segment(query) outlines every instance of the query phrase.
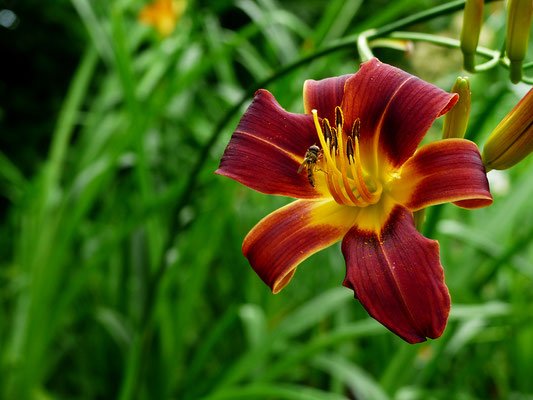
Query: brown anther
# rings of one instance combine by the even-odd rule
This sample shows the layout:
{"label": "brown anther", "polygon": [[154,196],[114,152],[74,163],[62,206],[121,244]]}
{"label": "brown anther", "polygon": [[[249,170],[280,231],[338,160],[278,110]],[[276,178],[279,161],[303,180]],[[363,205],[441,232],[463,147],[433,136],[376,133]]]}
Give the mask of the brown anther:
{"label": "brown anther", "polygon": [[361,119],[357,118],[354,123],[352,127],[352,138],[356,138],[359,139],[360,137],[360,120]]}
{"label": "brown anther", "polygon": [[329,142],[331,146],[332,141],[332,137],[331,128],[329,122],[325,117],[323,120],[322,118],[322,127],[324,134],[324,136],[327,144]]}
{"label": "brown anther", "polygon": [[354,159],[354,152],[353,145],[353,141],[351,137],[349,137],[347,138],[346,149],[346,153],[348,160],[349,163],[351,164]]}
{"label": "brown anther", "polygon": [[338,144],[337,131],[335,128],[331,128],[332,142],[331,140],[330,149],[331,150],[335,149],[334,150],[334,154],[336,154],[338,149]]}
{"label": "brown anther", "polygon": [[338,105],[335,109],[335,126],[338,128],[343,126],[343,114],[341,109]]}

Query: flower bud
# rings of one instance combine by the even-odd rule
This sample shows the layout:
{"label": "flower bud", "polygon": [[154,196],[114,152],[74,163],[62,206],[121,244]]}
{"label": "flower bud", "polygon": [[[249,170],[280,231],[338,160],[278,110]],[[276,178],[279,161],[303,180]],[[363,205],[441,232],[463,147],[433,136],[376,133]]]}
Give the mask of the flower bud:
{"label": "flower bud", "polygon": [[526,95],[497,126],[485,144],[482,156],[482,158],[487,170],[494,169],[500,170],[509,168],[524,159],[533,149],[533,88]]}
{"label": "flower bud", "polygon": [[522,63],[525,58],[528,46],[530,28],[533,12],[533,1],[529,0],[510,0],[508,6],[506,46],[506,52],[510,62],[510,75],[512,83],[518,83],[522,77]]}
{"label": "flower bud", "polygon": [[452,138],[464,138],[469,118],[471,102],[471,96],[469,80],[467,77],[458,77],[451,91],[453,93],[459,93],[459,99],[455,106],[445,115],[443,126],[443,139]]}
{"label": "flower bud", "polygon": [[483,16],[484,0],[466,0],[463,18],[463,22],[461,34],[461,48],[464,58],[464,68],[469,71],[474,72],[474,58],[479,39],[481,29],[483,22]]}

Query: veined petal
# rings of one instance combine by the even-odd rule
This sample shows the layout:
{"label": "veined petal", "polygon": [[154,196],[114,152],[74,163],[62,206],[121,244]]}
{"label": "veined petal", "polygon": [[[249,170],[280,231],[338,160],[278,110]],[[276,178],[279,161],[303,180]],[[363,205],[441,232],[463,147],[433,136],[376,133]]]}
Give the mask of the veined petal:
{"label": "veined petal", "polygon": [[254,136],[236,131],[233,135],[225,151],[218,168],[214,173],[229,177],[245,185],[250,188],[266,194],[273,194],[302,199],[320,198],[328,196],[327,187],[323,173],[315,173],[315,188],[308,181],[307,174],[303,172],[298,175],[298,169],[302,160],[296,160],[293,155],[265,141]]}
{"label": "veined petal", "polygon": [[286,286],[292,277],[297,266],[304,260],[318,251],[331,245],[340,240],[353,225],[357,214],[358,208],[340,206],[332,200],[321,201],[298,200],[283,207],[272,213],[259,222],[249,233],[244,240],[242,250],[244,255],[249,261],[254,270],[271,289],[273,293],[277,293]]}
{"label": "veined petal", "polygon": [[414,77],[400,87],[391,100],[383,119],[380,136],[380,148],[386,152],[392,165],[399,167],[412,156],[435,119],[449,111],[457,103],[459,96],[455,93],[448,93],[418,78]]}
{"label": "veined petal", "polygon": [[253,101],[241,119],[235,131],[246,133],[268,142],[282,149],[302,160],[308,147],[319,142],[312,115],[291,113],[284,110],[269,91],[260,88],[256,93]]}
{"label": "veined petal", "polygon": [[399,69],[386,64],[382,64],[378,59],[374,58],[361,64],[359,71],[348,80],[345,85],[345,91],[341,107],[344,115],[344,122],[346,129],[350,129],[357,118],[360,118],[360,142],[362,149],[362,153],[372,152],[374,140],[379,131],[379,126],[389,103],[400,86],[413,76]]}
{"label": "veined petal", "polygon": [[312,115],[289,113],[282,109],[271,93],[265,90],[258,90],[253,101],[241,119],[224,153],[216,173],[229,177],[251,188],[266,194],[275,194],[298,198],[314,198],[321,197],[328,191],[322,174],[315,174],[316,180],[316,188],[310,185],[306,173],[298,173],[298,169],[309,146],[318,143],[318,139]]}
{"label": "veined petal", "polygon": [[331,124],[334,124],[335,118],[335,107],[341,105],[344,93],[344,88],[345,82],[354,75],[352,74],[342,76],[323,79],[318,81],[312,80],[306,80],[304,83],[303,94],[305,114],[311,114],[312,109],[316,109],[319,117],[322,118],[327,118]]}
{"label": "veined petal", "polygon": [[389,163],[396,168],[402,165],[415,151],[425,134],[436,118],[444,114],[458,101],[458,95],[448,93],[397,68],[380,62],[376,59],[372,59],[362,64],[360,70],[346,82],[342,108],[345,119],[345,124],[349,130],[356,119],[360,118],[360,140],[362,148],[362,153],[374,154],[375,139],[379,140],[380,150],[385,153]]}
{"label": "veined petal", "polygon": [[439,246],[437,241],[428,239],[419,234],[415,228],[411,212],[397,204],[392,210],[389,218],[380,232],[363,230],[356,226],[349,231],[342,242],[342,250],[346,260],[347,270],[344,286],[353,289],[356,297],[371,316],[409,343],[425,341],[426,337],[436,338],[441,335],[446,325],[450,307],[450,297],[444,281],[443,269],[439,260]]}
{"label": "veined petal", "polygon": [[422,146],[404,165],[400,173],[401,177],[391,186],[391,194],[397,201],[413,211],[436,204],[447,202],[455,202],[459,206],[465,208],[478,208],[490,205],[492,200],[484,166],[478,148],[473,142],[462,139],[446,139]]}

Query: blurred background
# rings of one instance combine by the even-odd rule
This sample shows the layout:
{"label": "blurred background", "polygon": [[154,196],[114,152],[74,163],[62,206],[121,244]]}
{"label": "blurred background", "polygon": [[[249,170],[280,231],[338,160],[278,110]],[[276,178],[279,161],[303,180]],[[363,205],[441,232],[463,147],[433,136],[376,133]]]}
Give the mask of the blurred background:
{"label": "blurred background", "polygon": [[[414,345],[407,344],[370,318],[348,289],[341,287],[346,267],[338,244],[304,261],[290,285],[275,296],[257,277],[240,251],[243,238],[262,217],[292,200],[260,194],[213,173],[235,126],[256,89],[264,85],[288,111],[303,112],[302,86],[305,79],[320,79],[356,71],[360,62],[355,44],[309,60],[281,75],[280,70],[350,35],[386,24],[440,4],[437,0],[293,0],[212,0],[175,2],[171,13],[141,0],[0,0],[0,399],[442,399],[533,399],[533,207],[533,163],[530,157],[508,171],[489,173],[495,203],[487,209],[466,211],[449,204],[430,208],[424,234],[438,240],[453,307],[446,331],[440,339]],[[506,69],[499,68],[470,76],[473,105],[467,136],[481,146],[492,130],[529,88],[526,84],[511,85]],[[461,51],[415,42],[408,51],[375,48],[375,55],[448,91],[458,75],[463,75]],[[500,50],[505,36],[505,3],[487,3],[481,43]],[[406,28],[458,39],[463,15],[459,10]],[[426,140],[436,140],[441,136],[442,120],[436,122]]]}

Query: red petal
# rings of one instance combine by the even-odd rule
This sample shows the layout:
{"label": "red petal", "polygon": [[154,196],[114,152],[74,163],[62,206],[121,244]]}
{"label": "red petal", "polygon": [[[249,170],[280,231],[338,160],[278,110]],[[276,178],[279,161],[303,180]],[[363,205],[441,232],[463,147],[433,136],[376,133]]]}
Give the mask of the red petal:
{"label": "red petal", "polygon": [[368,313],[393,332],[410,343],[425,341],[426,337],[433,338],[439,337],[445,328],[450,307],[450,297],[444,281],[443,270],[439,260],[439,242],[422,237],[415,228],[411,212],[400,206],[396,206],[380,233],[352,228],[345,237],[342,244],[342,250],[346,260],[347,270],[344,286],[353,289],[356,296]]}
{"label": "red petal", "polygon": [[[316,132],[312,116],[303,114],[286,113],[276,101],[273,95],[265,90],[258,90],[253,101],[241,119],[225,151],[218,169],[215,173],[230,177],[251,188],[267,194],[276,194],[299,198],[316,198],[323,195],[309,184],[306,173],[298,173],[298,168],[304,157],[308,147],[319,142]],[[317,188],[326,187],[317,183]]]}
{"label": "red petal", "polygon": [[472,142],[462,139],[446,139],[422,146],[404,165],[401,171],[401,177],[391,190],[392,195],[399,202],[411,210],[417,210],[435,204],[447,202],[455,202],[459,206],[466,208],[476,208],[488,206],[492,201],[485,170],[477,146]]}
{"label": "red petal", "polygon": [[218,168],[215,173],[229,177],[245,185],[250,188],[266,194],[274,194],[303,199],[323,197],[326,193],[320,191],[328,189],[322,173],[315,174],[316,186],[311,186],[305,172],[297,173],[301,160],[297,161],[292,155],[256,137],[236,131],[233,135],[225,151]]}
{"label": "red petal", "polygon": [[334,125],[335,117],[335,107],[341,105],[344,93],[344,88],[345,82],[354,74],[344,75],[344,76],[328,78],[319,81],[311,80],[305,80],[303,92],[305,114],[311,114],[312,109],[316,109],[319,117],[322,118],[327,118],[332,125]]}
{"label": "red petal", "polygon": [[367,152],[373,152],[373,143],[375,136],[379,135],[380,149],[386,153],[390,163],[395,167],[401,166],[414,152],[427,131],[437,117],[447,112],[458,101],[458,95],[448,93],[399,69],[373,59],[361,65],[359,71],[345,83],[345,92],[342,107],[345,117],[346,129],[350,129],[356,118],[360,117],[360,125],[361,145],[365,147]]}
{"label": "red petal", "polygon": [[303,158],[309,146],[319,143],[313,119],[311,115],[291,113],[284,110],[269,91],[260,88],[256,93],[253,101],[241,119],[236,129],[237,132],[242,132],[264,140],[296,156]]}
{"label": "red petal", "polygon": [[274,293],[278,292],[290,281],[298,264],[316,252],[340,240],[353,225],[357,212],[357,208],[340,206],[333,201],[314,201],[298,200],[272,213],[259,222],[250,232],[244,240],[242,250],[255,271]]}

